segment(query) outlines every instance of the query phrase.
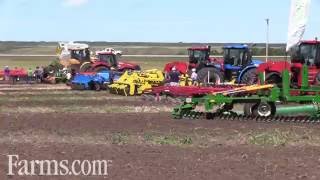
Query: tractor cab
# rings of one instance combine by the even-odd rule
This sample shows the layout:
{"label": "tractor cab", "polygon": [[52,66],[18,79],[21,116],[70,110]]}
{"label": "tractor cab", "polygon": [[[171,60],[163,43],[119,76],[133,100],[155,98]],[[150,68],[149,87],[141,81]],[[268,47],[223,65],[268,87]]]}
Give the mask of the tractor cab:
{"label": "tractor cab", "polygon": [[311,66],[313,66],[320,67],[320,41],[314,40],[312,41],[302,41],[297,45],[292,48],[291,48],[290,52],[291,56],[291,62],[293,63],[297,63],[304,64],[310,67]]}
{"label": "tractor cab", "polygon": [[111,67],[117,68],[118,64],[118,60],[116,55],[114,53],[110,52],[101,52],[97,53],[97,61],[102,62],[100,63],[104,63],[110,66]]}
{"label": "tractor cab", "polygon": [[247,65],[251,63],[252,59],[252,56],[247,45],[232,45],[228,46],[224,46],[223,51],[224,49],[224,60],[225,68],[230,69],[238,69],[236,70],[242,69],[242,67]]}
{"label": "tractor cab", "polygon": [[188,48],[189,62],[189,63],[194,64],[200,64],[205,63],[209,60],[210,52],[211,47],[210,46],[207,46],[203,47],[196,47]]}
{"label": "tractor cab", "polygon": [[91,53],[89,49],[89,45],[87,44],[78,43],[70,42],[68,43],[60,42],[57,47],[56,52],[61,64],[65,67],[69,67],[72,69],[78,70],[81,64],[85,62],[90,62],[90,55]]}
{"label": "tractor cab", "polygon": [[292,78],[292,83],[297,85],[300,86],[302,85],[302,79],[303,73],[302,68],[305,64],[308,68],[308,80],[309,84],[320,84],[320,41],[314,40],[310,40],[312,41],[302,41],[298,44],[290,49],[291,61],[292,65],[291,66],[291,71],[293,75]]}
{"label": "tractor cab", "polygon": [[95,72],[99,72],[107,70],[114,70],[124,72],[122,71],[131,70],[139,70],[141,69],[139,65],[133,63],[121,61],[119,61],[120,55],[119,57],[118,53],[105,50],[101,51],[97,51],[95,60],[91,66],[91,69],[94,69]]}
{"label": "tractor cab", "polygon": [[81,62],[85,62],[90,61],[90,52],[89,48],[83,48],[85,49],[79,48],[71,48],[73,49],[69,49],[71,59],[75,59],[80,61]]}
{"label": "tractor cab", "polygon": [[226,45],[228,46],[224,46],[223,51],[224,49],[224,57],[223,55],[224,61],[224,67],[225,79],[230,81],[235,78],[238,77],[242,70],[246,67],[252,64],[252,57],[251,52],[248,47],[247,45]]}

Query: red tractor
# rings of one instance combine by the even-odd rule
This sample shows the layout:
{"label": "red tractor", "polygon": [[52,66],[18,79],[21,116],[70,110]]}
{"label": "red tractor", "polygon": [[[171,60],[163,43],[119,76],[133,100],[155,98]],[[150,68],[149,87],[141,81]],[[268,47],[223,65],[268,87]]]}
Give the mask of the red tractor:
{"label": "red tractor", "polygon": [[265,72],[265,81],[268,83],[272,83],[281,86],[282,78],[282,72],[284,69],[288,69],[291,75],[291,85],[298,87],[304,86],[302,84],[303,65],[308,67],[308,79],[309,85],[320,85],[320,41],[314,40],[309,41],[302,41],[292,48],[290,49],[291,63],[284,61],[269,61],[260,65],[257,72]]}
{"label": "red tractor", "polygon": [[96,52],[96,56],[95,58],[90,60],[90,62],[86,62],[81,65],[80,70],[82,72],[99,72],[112,69],[113,70],[120,72],[123,72],[127,70],[139,70],[141,69],[140,66],[132,63],[120,61],[118,61],[119,56],[113,52],[109,51],[98,51]]}

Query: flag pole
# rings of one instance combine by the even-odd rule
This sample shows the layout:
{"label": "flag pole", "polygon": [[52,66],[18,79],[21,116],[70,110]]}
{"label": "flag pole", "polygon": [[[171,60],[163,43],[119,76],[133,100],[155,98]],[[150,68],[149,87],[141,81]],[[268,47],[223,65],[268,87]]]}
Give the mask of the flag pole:
{"label": "flag pole", "polygon": [[267,24],[266,29],[266,60],[264,61],[268,62],[268,57],[269,59],[268,55],[269,57],[269,23],[270,19],[268,18],[266,18],[265,20],[266,22],[266,26]]}

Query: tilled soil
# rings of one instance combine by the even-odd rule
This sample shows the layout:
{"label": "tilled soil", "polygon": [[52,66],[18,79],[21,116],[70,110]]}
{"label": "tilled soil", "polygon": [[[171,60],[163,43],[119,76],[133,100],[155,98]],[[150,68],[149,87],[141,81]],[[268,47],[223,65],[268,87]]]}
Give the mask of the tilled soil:
{"label": "tilled soil", "polygon": [[[0,163],[0,179],[17,179],[21,178],[17,176],[6,176],[7,169],[7,154],[18,154],[22,158],[30,160],[37,159],[65,159],[69,160],[80,159],[105,159],[112,160],[112,165],[108,171],[109,175],[105,177],[80,177],[74,176],[60,177],[21,177],[24,179],[44,179],[48,178],[59,179],[101,179],[105,178],[112,179],[246,179],[318,179],[320,175],[320,152],[318,146],[296,146],[292,145],[275,147],[271,146],[262,147],[235,140],[233,144],[226,144],[219,140],[206,147],[166,145],[139,143],[115,144],[94,142],[94,137],[111,133],[125,132],[132,135],[154,132],[162,134],[174,133],[179,134],[208,133],[216,132],[215,136],[229,136],[235,133],[278,128],[282,130],[291,130],[302,131],[308,128],[318,132],[319,127],[310,125],[278,124],[272,124],[249,122],[209,121],[177,121],[171,119],[168,113],[137,114],[133,113],[123,114],[35,114],[0,114],[0,129],[1,135],[0,152],[1,156]],[[88,138],[88,141],[74,141],[62,142],[57,139],[69,136]],[[12,139],[5,139],[8,135]],[[38,137],[39,134],[46,137]]]}
{"label": "tilled soil", "polygon": [[[194,120],[172,120],[170,113],[161,110],[152,112],[136,113],[120,112],[124,106],[137,107],[165,106],[170,109],[174,106],[170,104],[149,102],[142,101],[139,97],[124,97],[112,95],[106,92],[96,92],[70,91],[61,85],[57,86],[45,85],[30,85],[13,86],[1,85],[0,90],[3,94],[0,97],[0,108],[14,109],[29,108],[34,108],[39,112],[19,113],[1,111],[0,116],[0,179],[76,179],[160,179],[233,179],[237,180],[266,179],[320,179],[320,130],[320,125],[308,124],[259,123],[255,122]],[[20,159],[35,160],[112,160],[112,164],[108,170],[109,176],[8,176],[8,160],[7,155],[16,155],[20,155]],[[109,108],[114,107],[106,113],[82,113],[78,111],[70,112],[73,110],[87,108]],[[60,106],[68,110],[69,105],[71,110],[52,113],[41,113],[41,107],[54,108]],[[103,99],[94,100],[99,97]]]}

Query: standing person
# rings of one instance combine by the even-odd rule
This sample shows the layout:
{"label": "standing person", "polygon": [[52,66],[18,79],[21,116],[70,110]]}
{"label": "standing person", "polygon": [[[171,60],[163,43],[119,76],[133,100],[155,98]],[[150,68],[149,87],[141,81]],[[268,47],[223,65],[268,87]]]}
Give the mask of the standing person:
{"label": "standing person", "polygon": [[13,71],[12,70],[13,77],[12,81],[13,79],[13,84],[15,84],[18,80],[19,82],[19,75],[18,77],[19,72],[18,67],[15,67]]}
{"label": "standing person", "polygon": [[44,78],[44,67],[42,66],[39,68],[40,72],[40,82],[42,82]]}
{"label": "standing person", "polygon": [[177,67],[173,67],[170,73],[169,74],[169,78],[170,86],[179,86],[180,74],[179,70],[178,72],[176,68]]}
{"label": "standing person", "polygon": [[193,85],[197,85],[198,84],[197,80],[198,78],[198,74],[196,73],[196,69],[194,68],[193,67],[191,76],[192,84]]}
{"label": "standing person", "polygon": [[76,70],[75,69],[71,69],[71,76],[70,80],[73,80],[76,75]]}
{"label": "standing person", "polygon": [[32,81],[34,73],[33,72],[32,68],[29,68],[27,71],[27,82],[29,85]]}
{"label": "standing person", "polygon": [[41,81],[41,74],[39,66],[37,66],[34,72],[37,84],[38,83],[42,82]]}
{"label": "standing person", "polygon": [[5,81],[9,81],[10,77],[10,70],[9,66],[5,66],[4,71],[4,79]]}

